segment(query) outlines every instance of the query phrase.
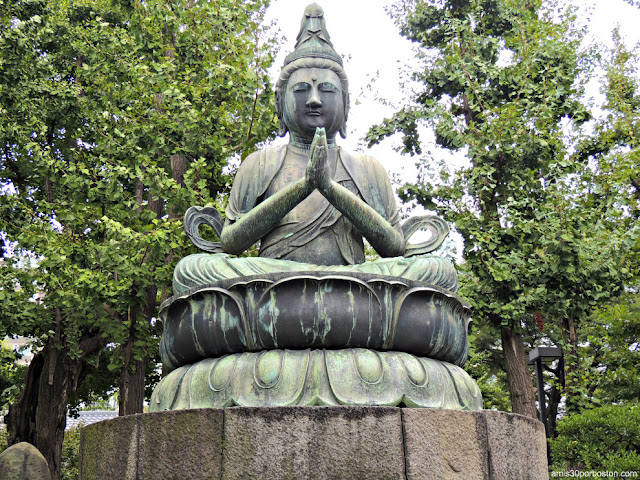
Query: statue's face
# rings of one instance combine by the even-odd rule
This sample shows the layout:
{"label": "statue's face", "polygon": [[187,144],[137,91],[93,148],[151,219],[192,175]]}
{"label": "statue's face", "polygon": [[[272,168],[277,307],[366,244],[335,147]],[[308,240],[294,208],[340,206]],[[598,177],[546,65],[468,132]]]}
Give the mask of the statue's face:
{"label": "statue's face", "polygon": [[290,132],[295,135],[309,140],[313,139],[317,127],[325,127],[328,139],[334,137],[345,120],[345,110],[341,84],[338,75],[331,70],[318,68],[305,68],[294,71],[288,81],[285,94],[284,120]]}

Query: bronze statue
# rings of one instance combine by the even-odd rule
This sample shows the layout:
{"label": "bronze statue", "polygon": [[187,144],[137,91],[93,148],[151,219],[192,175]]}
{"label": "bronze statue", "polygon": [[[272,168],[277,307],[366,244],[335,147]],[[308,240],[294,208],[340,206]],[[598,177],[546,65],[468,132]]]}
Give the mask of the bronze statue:
{"label": "bronze statue", "polygon": [[339,55],[334,50],[327,32],[321,7],[313,3],[306,10],[294,52],[287,57],[276,87],[276,108],[282,137],[289,131],[290,140],[287,146],[253,153],[242,163],[234,182],[221,235],[222,250],[238,255],[260,240],[260,259],[233,259],[226,256],[198,255],[184,259],[175,271],[174,293],[226,278],[262,273],[325,270],[352,272],[357,271],[372,272],[432,283],[455,292],[457,288],[456,272],[450,262],[439,257],[393,258],[365,264],[363,236],[381,257],[401,257],[407,248],[395,199],[387,174],[377,160],[369,156],[349,153],[337,147],[335,139],[338,132],[344,139],[349,106],[348,81]]}
{"label": "bronze statue", "polygon": [[[443,258],[428,254],[439,246],[448,233],[447,223],[435,217],[416,217],[401,223],[390,182],[382,166],[370,156],[346,152],[336,145],[336,134],[345,135],[349,101],[348,83],[341,58],[333,49],[320,6],[313,4],[306,8],[295,50],[287,57],[276,87],[276,109],[280,122],[280,135],[290,134],[288,145],[250,154],[240,166],[233,184],[224,223],[215,208],[190,207],[185,216],[185,230],[197,246],[210,253],[191,255],[181,260],[174,271],[173,297],[161,306],[160,317],[164,329],[159,347],[164,367],[170,373],[157,385],[151,400],[150,411],[203,407],[311,405],[390,405],[477,410],[483,406],[479,390],[474,381],[460,368],[468,358],[467,329],[470,322],[469,307],[457,294],[457,277],[453,265]],[[219,234],[221,243],[206,242],[199,236],[198,225],[208,222]],[[431,230],[432,238],[416,246],[405,242],[419,228]],[[383,259],[365,262],[363,239],[367,239]],[[235,258],[229,254],[238,254],[260,241],[259,257]]]}

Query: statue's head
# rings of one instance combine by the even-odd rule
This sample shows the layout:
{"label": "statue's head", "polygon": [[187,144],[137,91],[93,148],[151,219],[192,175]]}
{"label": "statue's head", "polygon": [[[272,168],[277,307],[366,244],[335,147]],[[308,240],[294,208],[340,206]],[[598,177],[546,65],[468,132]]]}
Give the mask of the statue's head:
{"label": "statue's head", "polygon": [[348,81],[342,65],[342,58],[335,52],[325,25],[322,8],[316,4],[311,4],[306,8],[294,52],[287,56],[276,87],[276,111],[280,122],[279,135],[284,136],[288,130],[295,137],[311,140],[314,136],[316,127],[324,127],[327,132],[327,138],[332,139],[338,131],[342,137],[346,138],[346,123],[349,107]]}

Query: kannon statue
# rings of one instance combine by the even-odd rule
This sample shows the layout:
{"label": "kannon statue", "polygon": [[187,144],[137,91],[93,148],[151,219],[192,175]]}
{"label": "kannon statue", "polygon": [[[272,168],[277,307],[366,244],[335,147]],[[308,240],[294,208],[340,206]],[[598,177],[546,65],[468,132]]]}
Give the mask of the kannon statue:
{"label": "kannon statue", "polygon": [[[322,8],[314,4],[306,9],[294,52],[288,55],[276,86],[276,109],[280,124],[279,136],[289,135],[289,145],[256,152],[248,156],[238,170],[232,189],[221,239],[224,252],[238,255],[260,240],[259,259],[232,258],[227,255],[197,255],[183,259],[175,270],[174,293],[226,278],[262,273],[325,270],[328,265],[333,272],[364,271],[396,276],[435,284],[457,292],[457,275],[451,263],[437,256],[403,258],[406,247],[395,198],[387,175],[380,163],[370,156],[343,151],[336,143],[337,133],[345,138],[349,104],[348,80],[343,68],[342,59],[335,51],[326,28]],[[365,263],[363,237],[367,239],[379,255],[388,259]]]}
{"label": "kannon statue", "polygon": [[[467,330],[470,320],[468,306],[457,294],[457,276],[453,265],[443,257],[427,254],[441,244],[449,229],[445,222],[435,217],[414,218],[402,224],[389,178],[380,163],[369,155],[349,153],[336,145],[337,134],[345,138],[349,104],[348,82],[340,55],[333,48],[320,5],[306,7],[294,52],[287,56],[276,86],[276,110],[280,123],[280,136],[289,135],[289,144],[256,152],[244,159],[233,183],[224,222],[214,208],[192,207],[185,216],[185,229],[196,245],[209,252],[182,258],[173,274],[173,296],[160,308],[164,328],[161,344],[162,360],[169,373],[155,390],[150,410],[241,405],[396,405],[467,409],[480,409],[482,404],[477,385],[460,367],[467,358]],[[219,233],[220,243],[205,242],[198,234],[198,225],[208,223]],[[418,229],[430,230],[432,238],[420,245],[408,245],[406,239]],[[364,238],[382,258],[365,262]],[[233,258],[246,250],[260,241],[259,257]]]}

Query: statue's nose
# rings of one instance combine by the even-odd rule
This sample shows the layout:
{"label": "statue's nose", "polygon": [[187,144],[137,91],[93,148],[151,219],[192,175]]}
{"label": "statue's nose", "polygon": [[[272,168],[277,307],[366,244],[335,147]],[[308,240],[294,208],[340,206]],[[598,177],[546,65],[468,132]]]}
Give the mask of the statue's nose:
{"label": "statue's nose", "polygon": [[316,88],[312,88],[311,93],[310,91],[310,96],[306,103],[307,107],[312,108],[318,108],[322,106],[322,103],[318,94],[318,90]]}

